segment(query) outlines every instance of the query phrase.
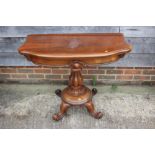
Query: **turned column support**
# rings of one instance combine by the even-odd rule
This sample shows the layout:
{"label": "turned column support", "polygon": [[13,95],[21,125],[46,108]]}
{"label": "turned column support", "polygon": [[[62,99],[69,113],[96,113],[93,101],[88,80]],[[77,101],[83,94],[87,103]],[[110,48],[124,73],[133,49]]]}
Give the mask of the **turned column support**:
{"label": "turned column support", "polygon": [[70,86],[76,89],[77,88],[83,85],[83,78],[81,73],[83,66],[83,64],[79,62],[75,61],[70,64],[71,72],[70,76],[69,77],[69,86]]}

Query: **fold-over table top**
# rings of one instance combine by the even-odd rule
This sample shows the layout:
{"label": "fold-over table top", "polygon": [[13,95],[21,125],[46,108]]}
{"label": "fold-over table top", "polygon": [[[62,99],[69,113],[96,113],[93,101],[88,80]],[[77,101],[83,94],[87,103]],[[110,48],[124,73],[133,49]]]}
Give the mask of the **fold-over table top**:
{"label": "fold-over table top", "polygon": [[24,44],[19,48],[19,52],[24,55],[31,61],[37,64],[48,65],[66,65],[70,63],[72,61],[81,61],[87,64],[96,64],[115,61],[122,57],[123,56],[127,53],[131,51],[131,46],[129,45],[125,42],[123,34],[119,33],[101,33],[87,34],[80,33],[76,34],[36,34],[28,35]]}

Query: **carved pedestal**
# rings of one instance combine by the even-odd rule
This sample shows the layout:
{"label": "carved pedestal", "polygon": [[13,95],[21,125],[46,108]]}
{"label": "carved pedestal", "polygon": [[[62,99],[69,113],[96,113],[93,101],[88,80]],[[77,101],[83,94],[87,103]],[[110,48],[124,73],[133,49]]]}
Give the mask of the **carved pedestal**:
{"label": "carved pedestal", "polygon": [[98,119],[102,117],[104,115],[100,112],[96,112],[94,106],[92,102],[92,98],[97,92],[98,91],[94,88],[91,90],[83,84],[83,78],[81,73],[83,66],[83,64],[79,62],[75,61],[70,65],[71,69],[71,74],[69,78],[69,83],[68,87],[67,87],[63,90],[62,91],[58,89],[55,92],[57,96],[61,97],[62,102],[61,103],[60,107],[60,111],[56,114],[53,115],[53,119],[57,121],[63,118],[64,115],[67,111],[69,107],[77,105],[84,105],[87,109],[90,114],[95,118]]}

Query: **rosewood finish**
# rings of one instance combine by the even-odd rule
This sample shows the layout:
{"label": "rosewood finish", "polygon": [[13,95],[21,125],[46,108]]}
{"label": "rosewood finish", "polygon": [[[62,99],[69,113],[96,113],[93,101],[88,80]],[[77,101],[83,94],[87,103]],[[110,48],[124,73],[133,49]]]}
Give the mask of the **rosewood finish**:
{"label": "rosewood finish", "polygon": [[91,90],[83,84],[83,78],[81,72],[83,67],[87,65],[92,65],[99,64],[108,63],[116,61],[121,58],[126,54],[131,51],[131,46],[125,42],[123,34],[119,33],[101,33],[99,34],[38,34],[28,35],[26,41],[19,49],[20,54],[23,54],[29,60],[36,64],[43,65],[48,65],[53,66],[55,65],[60,66],[69,65],[71,69],[71,73],[69,77],[69,82],[67,87],[63,90],[56,90],[55,92],[57,96],[61,97],[61,101],[60,110],[58,113],[53,115],[53,119],[57,121],[61,119],[67,111],[69,107],[77,105],[84,105],[88,111],[93,117],[99,119],[104,115],[100,112],[96,112],[92,100],[92,98],[98,91],[94,88]]}

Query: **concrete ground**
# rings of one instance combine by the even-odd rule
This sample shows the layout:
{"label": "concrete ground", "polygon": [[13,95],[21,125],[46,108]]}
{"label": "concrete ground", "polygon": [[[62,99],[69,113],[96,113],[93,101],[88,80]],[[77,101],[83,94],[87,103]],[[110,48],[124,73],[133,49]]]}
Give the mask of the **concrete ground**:
{"label": "concrete ground", "polygon": [[101,85],[96,87],[98,90],[98,94],[94,98],[94,102],[96,109],[101,111],[104,113],[104,117],[99,120],[94,119],[87,113],[86,109],[78,107],[74,107],[70,108],[67,114],[61,121],[57,122],[53,121],[51,117],[59,108],[60,100],[54,93],[55,89],[60,88],[64,88],[64,85],[48,84],[0,84],[0,128],[58,128],[56,129],[65,128],[155,128],[155,87],[147,86],[107,86]]}

